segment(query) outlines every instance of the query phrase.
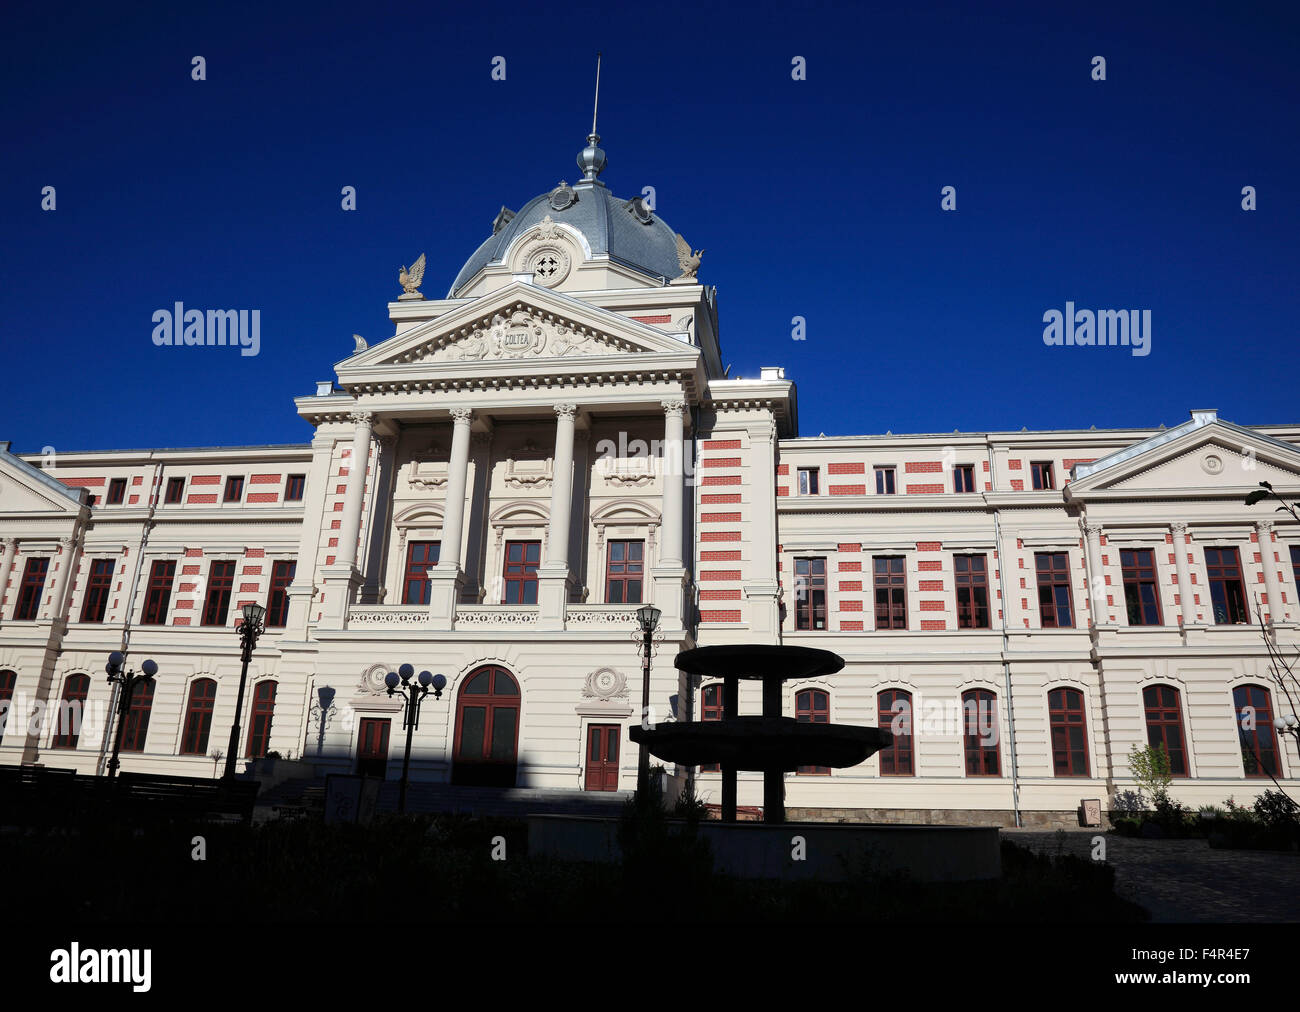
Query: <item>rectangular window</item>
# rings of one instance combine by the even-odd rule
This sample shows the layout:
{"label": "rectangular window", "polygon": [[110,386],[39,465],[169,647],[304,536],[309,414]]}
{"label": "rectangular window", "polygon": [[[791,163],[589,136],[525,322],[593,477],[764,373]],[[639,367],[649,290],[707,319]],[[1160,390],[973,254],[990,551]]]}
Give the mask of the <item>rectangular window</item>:
{"label": "rectangular window", "polygon": [[215,561],[210,564],[207,592],[203,610],[202,624],[206,626],[222,626],[226,624],[230,600],[233,588],[235,563],[231,561]]}
{"label": "rectangular window", "polygon": [[110,480],[106,501],[106,505],[118,505],[124,502],[127,480],[124,478],[114,478]]}
{"label": "rectangular window", "polygon": [[1040,620],[1042,628],[1073,628],[1072,593],[1070,589],[1067,552],[1053,553],[1036,553],[1036,571],[1040,610]]}
{"label": "rectangular window", "polygon": [[408,551],[405,572],[403,578],[403,604],[430,604],[431,587],[428,572],[438,563],[440,555],[440,542],[413,542],[408,545]]}
{"label": "rectangular window", "polygon": [[503,603],[532,605],[537,603],[537,571],[540,561],[540,541],[516,541],[507,543],[505,564],[503,576],[505,585]]}
{"label": "rectangular window", "polygon": [[891,467],[874,467],[876,494],[891,495],[896,493],[895,476],[895,468]]}
{"label": "rectangular window", "polygon": [[168,479],[165,495],[165,504],[180,504],[183,500],[186,479],[183,477],[173,477]]}
{"label": "rectangular window", "polygon": [[799,468],[798,473],[799,495],[819,495],[819,471],[815,468]]}
{"label": "rectangular window", "polygon": [[609,542],[607,555],[606,602],[613,604],[642,603],[644,573],[644,541],[619,540]]}
{"label": "rectangular window", "polygon": [[91,562],[91,570],[86,589],[81,616],[81,622],[102,623],[106,612],[111,586],[115,563],[114,559],[98,559]]}
{"label": "rectangular window", "polygon": [[876,629],[907,629],[905,587],[905,557],[873,557],[876,625]]}
{"label": "rectangular window", "polygon": [[800,630],[825,630],[827,626],[826,591],[826,558],[795,558],[795,584],[796,628]]}
{"label": "rectangular window", "polygon": [[879,752],[879,770],[881,776],[915,776],[915,761],[911,723],[912,717],[912,701],[910,692],[895,689],[882,691],[878,695],[878,727],[889,730],[893,741]]}
{"label": "rectangular window", "polygon": [[974,465],[956,465],[953,470],[955,493],[970,493],[975,491]]}
{"label": "rectangular window", "polygon": [[301,501],[304,495],[305,481],[305,475],[296,474],[287,476],[284,497],[285,501]]}
{"label": "rectangular window", "polygon": [[1055,489],[1053,471],[1053,464],[1049,462],[1031,462],[1032,486],[1034,490],[1050,490]]}
{"label": "rectangular window", "polygon": [[1075,689],[1063,688],[1050,691],[1048,695],[1050,735],[1053,757],[1054,775],[1060,777],[1087,777],[1089,772],[1086,722],[1083,693]]}
{"label": "rectangular window", "polygon": [[265,623],[267,628],[284,627],[287,621],[289,601],[287,590],[292,583],[296,572],[296,560],[281,560],[273,563]]}
{"label": "rectangular window", "polygon": [[159,560],[152,563],[146,596],[146,600],[141,624],[150,625],[160,625],[165,624],[174,580],[176,565],[175,561]]}
{"label": "rectangular window", "polygon": [[241,476],[229,476],[225,487],[224,502],[241,502],[243,494],[244,478]]}
{"label": "rectangular window", "polygon": [[28,558],[20,585],[17,604],[13,618],[17,621],[27,621],[36,619],[50,562],[48,558]]}
{"label": "rectangular window", "polygon": [[1162,621],[1153,550],[1120,550],[1120,557],[1128,621],[1130,625],[1161,625]]}
{"label": "rectangular window", "polygon": [[990,616],[987,573],[987,557],[983,555],[958,555],[953,556],[958,623],[958,628],[990,628]]}
{"label": "rectangular window", "polygon": [[1241,624],[1249,621],[1239,556],[1237,548],[1207,548],[1205,550],[1208,581],[1215,622],[1219,624]]}

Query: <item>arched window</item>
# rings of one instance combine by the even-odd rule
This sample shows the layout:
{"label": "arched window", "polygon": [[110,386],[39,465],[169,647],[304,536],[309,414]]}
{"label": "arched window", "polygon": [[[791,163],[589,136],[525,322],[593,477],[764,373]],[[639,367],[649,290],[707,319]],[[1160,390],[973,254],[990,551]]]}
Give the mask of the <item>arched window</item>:
{"label": "arched window", "polygon": [[[823,690],[807,689],[796,693],[796,720],[800,722],[829,723],[829,694]],[[798,767],[797,774],[828,775],[832,772],[829,767],[808,765]]]}
{"label": "arched window", "polygon": [[16,672],[8,669],[0,670],[0,741],[3,741],[10,703],[12,699],[16,683]]}
{"label": "arched window", "polygon": [[465,680],[458,695],[454,749],[453,782],[459,784],[514,787],[516,777],[518,729],[521,699],[518,683],[507,669],[494,665],[488,665],[471,672]]}
{"label": "arched window", "polygon": [[83,716],[85,702],[89,692],[90,680],[89,676],[84,674],[72,674],[67,677],[62,697],[55,719],[55,734],[50,747],[73,749],[77,747]]}
{"label": "arched window", "polygon": [[180,751],[182,755],[206,755],[214,707],[217,684],[214,679],[202,678],[194,681],[191,687],[185,716],[183,737]]}
{"label": "arched window", "polygon": [[964,747],[966,775],[971,776],[1000,776],[1000,730],[998,720],[996,695],[991,690],[973,689],[962,693],[962,702],[964,726]]}
{"label": "arched window", "polygon": [[1153,685],[1142,690],[1149,746],[1156,748],[1163,747],[1168,754],[1171,774],[1175,776],[1188,776],[1188,771],[1181,716],[1180,693],[1176,688],[1166,685]]}
{"label": "arched window", "polygon": [[247,744],[247,758],[265,758],[270,737],[277,684],[274,680],[266,680],[258,683],[255,689],[249,724],[249,732]]}
{"label": "arched window", "polygon": [[1083,693],[1079,689],[1061,688],[1049,692],[1049,716],[1054,772],[1057,777],[1088,777],[1089,766]]}
{"label": "arched window", "polygon": [[144,748],[156,684],[152,678],[134,683],[132,695],[127,711],[121,718],[123,722],[121,745],[121,750],[128,752],[142,752]]}
{"label": "arched window", "polygon": [[886,690],[878,693],[878,711],[879,727],[891,731],[893,742],[880,751],[880,775],[885,776],[915,776],[912,722],[913,718],[911,693],[901,690]]}
{"label": "arched window", "polygon": [[1269,689],[1258,685],[1242,685],[1234,689],[1234,701],[1245,774],[1249,777],[1278,777],[1281,773],[1273,722],[1274,717]]}
{"label": "arched window", "polygon": [[[701,720],[706,721],[720,721],[723,716],[723,685],[719,682],[702,687]],[[700,772],[720,772],[721,766],[716,763],[700,765]]]}

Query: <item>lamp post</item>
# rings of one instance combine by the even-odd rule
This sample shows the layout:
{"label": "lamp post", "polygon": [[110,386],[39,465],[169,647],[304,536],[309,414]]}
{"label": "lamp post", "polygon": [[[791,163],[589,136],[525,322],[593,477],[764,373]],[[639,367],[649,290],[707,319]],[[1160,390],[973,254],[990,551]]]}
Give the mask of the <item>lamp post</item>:
{"label": "lamp post", "polygon": [[237,630],[240,636],[242,665],[236,709],[232,726],[229,747],[226,757],[225,778],[233,778],[235,774],[235,765],[239,750],[240,721],[249,663],[258,638],[262,634],[265,608],[256,604],[246,604],[242,610],[243,620]]}
{"label": "lamp post", "polygon": [[1287,714],[1289,715],[1276,717],[1273,724],[1276,731],[1281,735],[1291,735],[1296,739],[1298,751],[1300,753],[1300,721],[1295,714]]}
{"label": "lamp post", "polygon": [[[636,614],[642,635],[642,665],[643,683],[641,721],[642,728],[649,728],[647,721],[650,705],[650,676],[652,653],[652,639],[662,611],[652,605],[645,605],[637,610]],[[643,743],[640,748],[638,764],[637,793],[639,800],[644,804],[648,798],[649,768],[649,750]]]}
{"label": "lamp post", "polygon": [[119,755],[125,723],[137,685],[153,678],[158,670],[157,664],[150,658],[142,662],[140,673],[124,669],[125,656],[121,651],[113,651],[109,656],[106,668],[109,682],[120,686],[117,710],[117,724],[112,755],[108,764],[108,776],[110,780],[114,779],[119,766]]}
{"label": "lamp post", "polygon": [[404,727],[406,731],[406,738],[401,779],[399,789],[399,812],[405,813],[410,757],[414,730],[418,725],[420,704],[432,689],[435,698],[440,698],[447,681],[444,675],[421,671],[415,684],[410,683],[415,671],[410,663],[403,663],[396,672],[389,672],[385,678],[388,697],[400,692],[404,699]]}

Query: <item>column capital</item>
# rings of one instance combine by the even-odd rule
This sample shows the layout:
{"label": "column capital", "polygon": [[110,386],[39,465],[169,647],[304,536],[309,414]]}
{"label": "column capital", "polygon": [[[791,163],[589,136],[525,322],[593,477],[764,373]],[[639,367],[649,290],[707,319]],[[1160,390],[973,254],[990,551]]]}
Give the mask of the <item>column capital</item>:
{"label": "column capital", "polygon": [[475,446],[486,446],[491,444],[495,433],[491,430],[485,431],[477,431],[471,432],[471,444]]}
{"label": "column capital", "polygon": [[1099,523],[1093,523],[1083,522],[1081,525],[1085,536],[1089,538],[1099,536],[1102,530],[1102,525]]}
{"label": "column capital", "polygon": [[386,451],[392,450],[396,446],[397,439],[397,435],[381,434],[374,437],[380,446]]}
{"label": "column capital", "polygon": [[684,398],[678,397],[671,397],[661,400],[661,405],[666,415],[681,414],[685,412],[686,405]]}
{"label": "column capital", "polygon": [[467,407],[459,406],[450,408],[449,413],[455,425],[468,427],[472,422],[474,417],[473,409]]}
{"label": "column capital", "polygon": [[1275,521],[1271,519],[1264,519],[1255,521],[1257,531],[1261,538],[1267,537],[1273,530],[1275,526]]}
{"label": "column capital", "polygon": [[355,410],[349,413],[349,420],[358,425],[373,425],[374,419],[374,412],[365,410]]}
{"label": "column capital", "polygon": [[1169,525],[1172,533],[1176,536],[1186,534],[1188,525],[1184,522],[1171,522]]}
{"label": "column capital", "polygon": [[58,539],[58,542],[63,550],[70,550],[74,544],[76,539],[70,536],[63,536]]}
{"label": "column capital", "polygon": [[16,537],[2,537],[0,540],[0,550],[6,551],[16,547],[18,540]]}
{"label": "column capital", "polygon": [[558,418],[574,420],[577,410],[577,404],[570,402],[564,402],[553,405],[553,409]]}

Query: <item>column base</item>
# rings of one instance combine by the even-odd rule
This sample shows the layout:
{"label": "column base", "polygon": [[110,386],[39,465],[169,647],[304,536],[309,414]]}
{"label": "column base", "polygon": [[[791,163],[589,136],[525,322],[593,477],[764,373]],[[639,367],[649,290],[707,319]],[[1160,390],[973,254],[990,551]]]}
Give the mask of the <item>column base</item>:
{"label": "column base", "polygon": [[650,569],[650,576],[653,589],[649,600],[661,611],[659,627],[668,632],[680,631],[695,617],[688,613],[685,602],[685,589],[688,583],[686,569],[680,566],[663,566]]}
{"label": "column base", "polygon": [[539,605],[538,626],[539,630],[564,630],[568,602],[570,594],[571,576],[567,567],[557,568],[549,570],[544,566],[538,570],[538,601]]}
{"label": "column base", "polygon": [[357,602],[360,589],[364,581],[362,574],[352,564],[323,567],[320,572],[324,590],[319,627],[325,629],[346,629],[347,610]]}
{"label": "column base", "polygon": [[429,616],[429,628],[434,630],[449,631],[454,628],[456,610],[461,597],[465,576],[458,568],[445,571],[435,568],[429,572],[430,593]]}
{"label": "column base", "polygon": [[780,612],[779,608],[780,586],[774,582],[752,582],[744,585],[743,590],[747,607],[747,621],[749,628],[749,642],[776,644],[780,639]]}

